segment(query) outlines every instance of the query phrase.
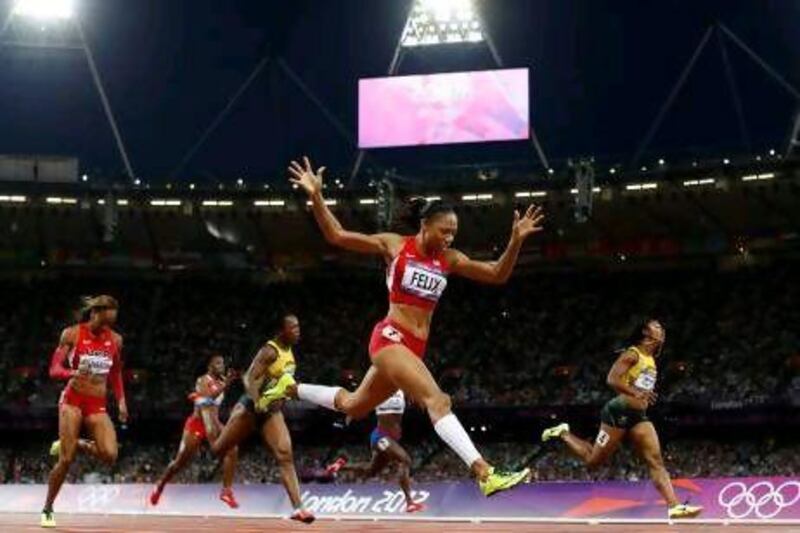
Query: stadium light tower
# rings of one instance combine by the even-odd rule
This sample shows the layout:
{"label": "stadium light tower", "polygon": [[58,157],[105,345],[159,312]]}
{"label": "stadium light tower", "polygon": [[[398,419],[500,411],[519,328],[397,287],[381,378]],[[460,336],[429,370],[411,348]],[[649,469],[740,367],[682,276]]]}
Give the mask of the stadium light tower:
{"label": "stadium light tower", "polygon": [[115,140],[126,172],[131,180],[136,178],[124,143],[118,127],[91,48],[86,38],[80,19],[75,0],[14,0],[5,22],[0,29],[0,49],[9,48],[31,48],[82,51],[85,56],[94,84],[102,103],[104,111]]}
{"label": "stadium light tower", "polygon": [[473,0],[417,0],[413,6],[401,40],[401,46],[406,47],[429,46],[433,45],[483,42],[485,38],[481,21],[477,14]]}
{"label": "stadium light tower", "polygon": [[17,0],[14,5],[13,10],[14,15],[20,16],[31,17],[44,20],[47,19],[69,19],[73,17],[74,11],[73,0]]}
{"label": "stadium light tower", "polygon": [[[497,67],[503,69],[504,63],[490,33],[486,28],[480,13],[480,6],[476,0],[413,0],[407,17],[405,26],[398,42],[387,74],[392,77],[398,73],[404,50],[427,47],[453,45],[467,46],[471,44],[485,45],[489,50]],[[530,127],[530,139],[544,168],[551,168],[533,125]],[[350,175],[350,185],[355,184],[366,154],[363,149],[358,151],[356,159]],[[486,1],[482,3],[484,9],[491,3]]]}

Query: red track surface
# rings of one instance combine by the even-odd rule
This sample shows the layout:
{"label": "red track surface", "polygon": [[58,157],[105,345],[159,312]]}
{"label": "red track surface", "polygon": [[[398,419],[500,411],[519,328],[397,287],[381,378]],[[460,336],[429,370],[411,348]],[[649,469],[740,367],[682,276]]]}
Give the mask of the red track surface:
{"label": "red track surface", "polygon": [[[565,532],[622,533],[682,533],[686,532],[743,533],[759,532],[776,533],[800,532],[800,526],[767,524],[761,525],[710,525],[683,523],[674,526],[649,524],[633,525],[610,524],[602,525],[499,523],[437,522],[347,521],[319,520],[311,526],[295,523],[288,520],[243,518],[244,519],[220,518],[129,516],[97,516],[61,514],[57,516],[59,527],[52,531],[81,533],[86,532],[136,532],[140,533],[173,532],[197,533],[222,531],[226,533],[239,532],[261,533],[267,531],[287,531],[310,532],[314,531],[385,532],[395,531],[412,532],[453,532],[472,531],[518,533],[524,532],[555,533]],[[0,514],[0,532],[44,532],[38,527],[39,516],[30,514]]]}

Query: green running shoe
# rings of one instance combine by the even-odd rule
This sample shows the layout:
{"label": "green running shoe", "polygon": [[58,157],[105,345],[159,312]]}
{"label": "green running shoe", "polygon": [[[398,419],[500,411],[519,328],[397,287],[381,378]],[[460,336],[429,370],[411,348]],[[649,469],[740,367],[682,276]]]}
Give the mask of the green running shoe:
{"label": "green running shoe", "polygon": [[56,522],[52,510],[42,510],[41,516],[40,527],[45,528],[56,528]]}
{"label": "green running shoe", "polygon": [[266,412],[270,406],[276,401],[287,398],[287,389],[292,386],[296,385],[296,381],[291,374],[285,372],[279,379],[275,386],[263,392],[261,396],[255,405],[256,412]]}
{"label": "green running shoe", "polygon": [[517,472],[507,473],[502,473],[496,472],[493,467],[485,480],[479,482],[479,487],[484,496],[489,497],[500,492],[513,488],[521,483],[529,480],[531,473],[529,467]]}
{"label": "green running shoe", "polygon": [[556,438],[560,438],[562,434],[570,431],[570,427],[568,423],[563,423],[556,426],[547,429],[543,431],[541,438],[542,442],[546,442],[551,439]]}

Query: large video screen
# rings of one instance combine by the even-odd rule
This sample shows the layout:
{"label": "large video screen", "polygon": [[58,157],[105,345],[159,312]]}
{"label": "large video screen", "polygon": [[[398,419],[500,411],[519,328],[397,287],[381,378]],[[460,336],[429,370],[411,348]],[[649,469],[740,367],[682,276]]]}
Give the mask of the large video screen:
{"label": "large video screen", "polygon": [[359,148],[371,148],[519,140],[529,139],[529,69],[496,70],[365,79],[359,80]]}

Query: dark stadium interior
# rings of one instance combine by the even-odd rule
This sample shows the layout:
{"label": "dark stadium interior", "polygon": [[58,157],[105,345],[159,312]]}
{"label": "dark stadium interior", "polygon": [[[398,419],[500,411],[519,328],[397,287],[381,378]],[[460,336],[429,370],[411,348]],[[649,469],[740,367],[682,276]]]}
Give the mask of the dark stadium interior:
{"label": "dark stadium interior", "polygon": [[[514,211],[534,202],[546,211],[545,230],[526,241],[509,283],[490,287],[452,277],[435,316],[425,362],[482,452],[503,468],[531,468],[534,482],[647,481],[649,471],[631,446],[623,446],[608,464],[589,471],[562,446],[540,442],[543,429],[567,420],[577,435],[593,440],[603,405],[613,396],[605,377],[635,323],[658,317],[668,332],[658,371],[658,402],[648,412],[659,433],[667,471],[675,478],[800,478],[800,90],[800,6],[779,0],[627,1],[500,0],[476,2],[491,45],[402,48],[394,74],[427,74],[521,66],[531,69],[531,141],[373,149],[358,157],[358,79],[384,76],[414,2],[356,0],[272,2],[238,1],[81,0],[78,14],[112,104],[104,108],[80,47],[23,42],[28,27],[15,28],[14,0],[0,2],[0,149],[0,484],[44,484],[54,463],[47,451],[58,433],[58,399],[65,384],[49,379],[50,356],[63,329],[76,321],[81,296],[111,294],[120,302],[118,330],[124,337],[124,381],[132,420],[118,427],[120,459],[110,467],[81,455],[66,479],[73,484],[153,484],[172,459],[192,407],[187,399],[210,354],[219,353],[241,375],[284,312],[297,313],[303,336],[297,350],[297,381],[356,387],[367,372],[370,331],[387,311],[384,261],[343,251],[325,242],[305,195],[288,181],[288,162],[306,155],[328,168],[323,193],[344,228],[366,233],[418,231],[401,221],[409,198],[439,198],[454,206],[459,228],[454,246],[478,260],[496,261],[506,249]],[[325,467],[340,454],[368,462],[374,417],[342,427],[342,417],[301,401],[283,406],[294,444],[294,458],[302,484],[362,483],[355,475],[326,473]],[[415,483],[468,480],[463,464],[436,435],[423,407],[412,405],[405,416],[403,440],[412,458]],[[281,483],[279,467],[254,434],[243,447],[235,482],[248,485]],[[219,462],[206,450],[175,482],[217,483]],[[192,527],[139,518],[114,518],[116,531]],[[220,409],[224,422],[244,389],[237,379]],[[22,528],[31,516],[0,515],[0,527]],[[56,180],[44,177],[53,166],[73,169]],[[71,517],[70,527],[94,527],[85,517]],[[121,136],[116,140],[108,123],[111,107]],[[569,524],[546,524],[541,531],[571,530]],[[422,522],[405,526],[424,531],[440,526]],[[236,530],[248,531],[260,525],[241,521]],[[227,518],[198,527],[223,528]],[[43,25],[39,39],[55,38]],[[392,471],[380,478],[395,484]]]}

